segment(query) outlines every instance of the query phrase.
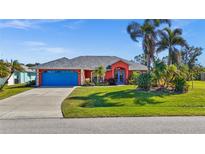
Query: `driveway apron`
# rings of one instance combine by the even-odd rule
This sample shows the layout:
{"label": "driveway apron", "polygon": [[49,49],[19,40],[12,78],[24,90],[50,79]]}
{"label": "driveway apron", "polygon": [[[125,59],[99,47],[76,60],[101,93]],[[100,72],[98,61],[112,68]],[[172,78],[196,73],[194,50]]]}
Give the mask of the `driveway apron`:
{"label": "driveway apron", "polygon": [[26,118],[60,118],[62,117],[61,106],[62,101],[72,92],[74,88],[35,88],[33,89],[2,100],[0,100],[0,119],[7,119]]}

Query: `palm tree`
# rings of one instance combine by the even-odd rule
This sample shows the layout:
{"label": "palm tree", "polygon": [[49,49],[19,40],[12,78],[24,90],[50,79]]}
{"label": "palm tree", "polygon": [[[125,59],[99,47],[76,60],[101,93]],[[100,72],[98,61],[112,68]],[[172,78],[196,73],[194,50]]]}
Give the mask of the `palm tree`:
{"label": "palm tree", "polygon": [[9,71],[8,64],[2,60],[0,60],[0,78],[4,78],[8,76],[9,76]]}
{"label": "palm tree", "polygon": [[6,84],[12,75],[15,71],[24,71],[24,70],[18,61],[16,60],[12,61],[12,59],[10,63],[6,63],[6,65],[4,66],[6,66],[8,70],[7,74],[8,76],[6,80],[3,85],[0,86],[0,89],[1,91]]}
{"label": "palm tree", "polygon": [[100,66],[94,70],[94,74],[95,74],[97,78],[97,82],[98,82],[104,79],[105,73],[106,72],[104,67],[102,65]]}
{"label": "palm tree", "polygon": [[162,31],[158,31],[159,37],[160,37],[160,41],[157,44],[157,48],[156,52],[158,53],[165,50],[168,50],[168,65],[170,65],[176,63],[180,58],[180,53],[178,49],[177,50],[177,46],[186,47],[188,46],[186,40],[181,36],[182,34],[182,29],[177,28],[173,30],[169,28],[164,28]]}
{"label": "palm tree", "polygon": [[127,32],[128,32],[130,36],[133,41],[139,42],[139,39],[143,38],[142,39],[142,45],[146,58],[148,70],[150,71],[151,67],[151,63],[153,60],[155,52],[155,49],[157,37],[157,26],[158,28],[161,24],[166,23],[170,26],[171,24],[170,20],[166,19],[146,19],[142,25],[136,22],[132,22],[127,28]]}

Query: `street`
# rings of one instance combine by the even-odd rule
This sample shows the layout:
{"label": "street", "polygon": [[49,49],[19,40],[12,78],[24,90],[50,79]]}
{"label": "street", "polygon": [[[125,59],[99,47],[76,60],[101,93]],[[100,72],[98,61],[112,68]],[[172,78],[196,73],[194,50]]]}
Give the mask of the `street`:
{"label": "street", "polygon": [[61,133],[72,134],[179,134],[198,134],[205,133],[205,117],[202,117],[197,117],[129,117],[107,118],[86,118],[74,119],[52,118],[48,118],[34,119],[30,118],[16,119],[4,119],[0,120],[0,133],[14,133],[25,134],[29,133],[36,134],[34,133],[47,134],[57,134]]}

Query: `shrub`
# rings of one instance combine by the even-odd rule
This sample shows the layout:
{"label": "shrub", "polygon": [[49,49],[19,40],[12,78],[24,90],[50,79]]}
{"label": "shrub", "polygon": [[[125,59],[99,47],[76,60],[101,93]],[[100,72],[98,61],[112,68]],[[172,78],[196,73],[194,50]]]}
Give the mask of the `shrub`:
{"label": "shrub", "polygon": [[96,86],[108,86],[110,84],[106,81],[103,82],[95,83]]}
{"label": "shrub", "polygon": [[116,85],[115,79],[113,78],[111,78],[107,80],[108,84],[111,85]]}
{"label": "shrub", "polygon": [[135,72],[133,72],[128,81],[129,84],[136,85],[137,83],[138,78],[140,74],[141,73]]}
{"label": "shrub", "polygon": [[27,81],[26,86],[30,87],[28,86],[35,86],[36,85],[36,81],[34,80],[28,82]]}
{"label": "shrub", "polygon": [[175,87],[175,91],[177,92],[184,93],[188,91],[188,85],[185,78],[183,77],[177,76],[173,82]]}
{"label": "shrub", "polygon": [[85,81],[84,85],[87,86],[89,85],[91,81],[90,78],[86,78]]}
{"label": "shrub", "polygon": [[152,82],[152,75],[149,73],[142,73],[144,74],[140,74],[137,80],[137,84],[139,88],[141,88],[145,90],[149,90],[151,86]]}
{"label": "shrub", "polygon": [[158,59],[156,60],[154,60],[152,74],[152,86],[157,87],[157,86],[161,86],[163,82],[163,78],[166,72],[167,67],[165,63],[165,62],[162,61]]}
{"label": "shrub", "polygon": [[95,84],[93,82],[92,83],[90,78],[86,78],[85,81],[84,85],[87,86],[94,86]]}

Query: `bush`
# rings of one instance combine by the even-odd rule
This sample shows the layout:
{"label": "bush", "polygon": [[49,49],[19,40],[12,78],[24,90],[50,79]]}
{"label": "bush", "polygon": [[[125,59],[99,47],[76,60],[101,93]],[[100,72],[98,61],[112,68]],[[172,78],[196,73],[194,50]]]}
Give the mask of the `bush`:
{"label": "bush", "polygon": [[132,85],[136,85],[137,83],[138,78],[140,75],[141,74],[137,72],[133,72],[128,81],[128,83]]}
{"label": "bush", "polygon": [[103,82],[95,83],[96,86],[108,86],[110,84],[106,81]]}
{"label": "bush", "polygon": [[26,86],[30,87],[31,86],[35,86],[36,85],[36,81],[34,80],[28,82],[27,81]]}
{"label": "bush", "polygon": [[178,76],[178,78],[177,76],[173,82],[175,87],[175,91],[177,92],[184,93],[188,91],[188,87],[189,87],[187,83],[185,78],[181,77]]}
{"label": "bush", "polygon": [[108,84],[111,85],[116,85],[115,79],[113,78],[111,78],[107,80]]}
{"label": "bush", "polygon": [[150,90],[150,89],[152,82],[152,75],[149,73],[142,73],[144,74],[140,74],[137,80],[137,84],[139,88],[141,88],[145,90]]}
{"label": "bush", "polygon": [[93,86],[96,85],[92,82],[91,82],[90,78],[86,78],[85,81],[84,86]]}

